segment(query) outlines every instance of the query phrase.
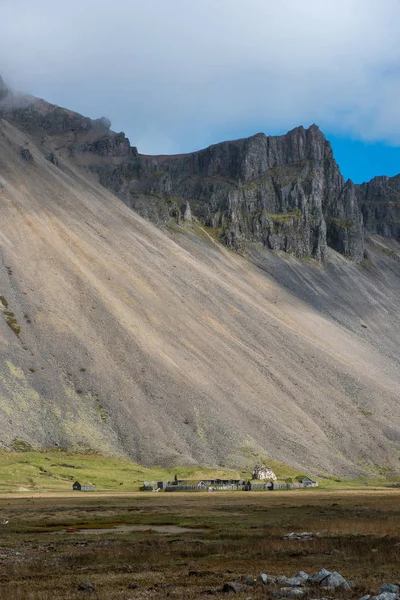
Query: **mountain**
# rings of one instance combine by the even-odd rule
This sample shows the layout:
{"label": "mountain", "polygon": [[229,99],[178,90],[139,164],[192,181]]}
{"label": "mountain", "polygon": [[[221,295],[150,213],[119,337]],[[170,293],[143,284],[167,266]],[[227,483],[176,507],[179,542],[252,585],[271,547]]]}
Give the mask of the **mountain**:
{"label": "mountain", "polygon": [[379,178],[361,186],[344,182],[327,141],[317,127],[295,129],[285,136],[267,137],[260,133],[248,139],[222,143],[189,155],[149,157],[139,154],[123,133],[112,132],[107,118],[93,120],[35,98],[16,94],[0,84],[0,413],[2,425],[0,443],[3,448],[62,447],[129,456],[145,464],[200,464],[234,466],[250,464],[261,454],[312,472],[345,475],[399,471],[400,427],[400,367],[399,332],[400,252],[397,224],[396,179]]}

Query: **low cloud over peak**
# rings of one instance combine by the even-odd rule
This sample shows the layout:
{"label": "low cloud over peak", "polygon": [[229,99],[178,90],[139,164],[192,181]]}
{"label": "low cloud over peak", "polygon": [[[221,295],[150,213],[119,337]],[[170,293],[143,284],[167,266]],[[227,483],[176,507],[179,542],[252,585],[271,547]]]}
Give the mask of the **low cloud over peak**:
{"label": "low cloud over peak", "polygon": [[108,114],[115,129],[124,129],[141,152],[154,153],[189,151],[224,138],[245,135],[261,130],[271,133],[285,131],[296,125],[317,122],[323,129],[365,140],[400,144],[400,107],[398,100],[400,89],[400,49],[397,30],[400,19],[399,0],[387,0],[383,3],[373,0],[284,0],[278,3],[271,0],[204,0],[197,2],[190,0],[145,0],[116,0],[112,3],[101,0],[69,1],[68,8],[49,0],[39,0],[33,4],[30,0],[3,0],[0,27],[0,71],[12,86],[93,117]]}

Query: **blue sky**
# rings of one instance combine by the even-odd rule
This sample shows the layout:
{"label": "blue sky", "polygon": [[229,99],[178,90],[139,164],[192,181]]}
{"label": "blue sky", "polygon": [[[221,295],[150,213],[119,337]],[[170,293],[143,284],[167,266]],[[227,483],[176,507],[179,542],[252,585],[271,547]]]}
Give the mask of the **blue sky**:
{"label": "blue sky", "polygon": [[350,138],[326,134],[331,143],[335,157],[341,169],[342,174],[346,179],[350,178],[356,183],[361,183],[370,179],[375,176],[384,175],[391,177],[400,173],[400,146],[390,146],[383,143],[368,143],[358,140],[353,140]]}
{"label": "blue sky", "polygon": [[330,140],[344,176],[359,182],[378,174],[394,175],[400,172],[400,52],[399,36],[400,0],[211,0],[82,0],[69,0],[68,7],[53,0],[1,0],[0,39],[0,73],[11,86],[92,117],[107,116],[116,131],[124,131],[141,152],[150,154],[188,152],[225,139],[247,136],[262,131],[268,134],[283,133],[299,125],[318,124]]}

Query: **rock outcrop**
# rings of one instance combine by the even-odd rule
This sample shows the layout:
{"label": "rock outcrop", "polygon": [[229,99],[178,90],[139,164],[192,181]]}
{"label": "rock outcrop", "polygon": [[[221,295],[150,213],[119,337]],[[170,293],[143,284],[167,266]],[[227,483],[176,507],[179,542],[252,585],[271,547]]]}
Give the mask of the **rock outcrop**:
{"label": "rock outcrop", "polygon": [[378,234],[384,237],[395,238],[400,239],[400,175],[391,178],[382,176],[374,177],[370,182],[355,186],[356,192],[357,200],[362,212],[365,226],[368,232]]}
{"label": "rock outcrop", "polygon": [[170,204],[170,208],[183,201],[189,202],[193,215],[207,226],[212,228],[223,243],[239,251],[244,249],[246,242],[260,242],[269,248],[288,252],[300,257],[311,256],[321,260],[325,258],[327,245],[354,260],[361,260],[363,256],[363,225],[361,212],[355,196],[354,187],[351,182],[345,183],[333,156],[331,146],[317,126],[313,125],[308,130],[300,126],[284,136],[268,137],[261,133],[246,139],[222,143],[189,155],[165,157],[138,157],[140,166],[136,180],[132,179],[127,187],[122,187],[117,192],[137,209],[134,198],[140,196],[140,192]]}

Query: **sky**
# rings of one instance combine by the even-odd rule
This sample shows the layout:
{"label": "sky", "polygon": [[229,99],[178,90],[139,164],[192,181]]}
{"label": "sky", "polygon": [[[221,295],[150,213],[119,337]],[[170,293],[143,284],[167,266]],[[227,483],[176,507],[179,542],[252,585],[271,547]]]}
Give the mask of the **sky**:
{"label": "sky", "polygon": [[255,133],[281,134],[299,125],[318,124],[330,141],[344,176],[359,183],[376,175],[393,175],[400,172],[400,45],[399,40],[400,0],[112,0],[69,0],[63,3],[46,0],[0,0],[0,73],[10,86],[94,118],[105,116],[111,119],[113,130],[125,132],[140,152],[151,154],[190,152],[223,140],[249,136]]}

